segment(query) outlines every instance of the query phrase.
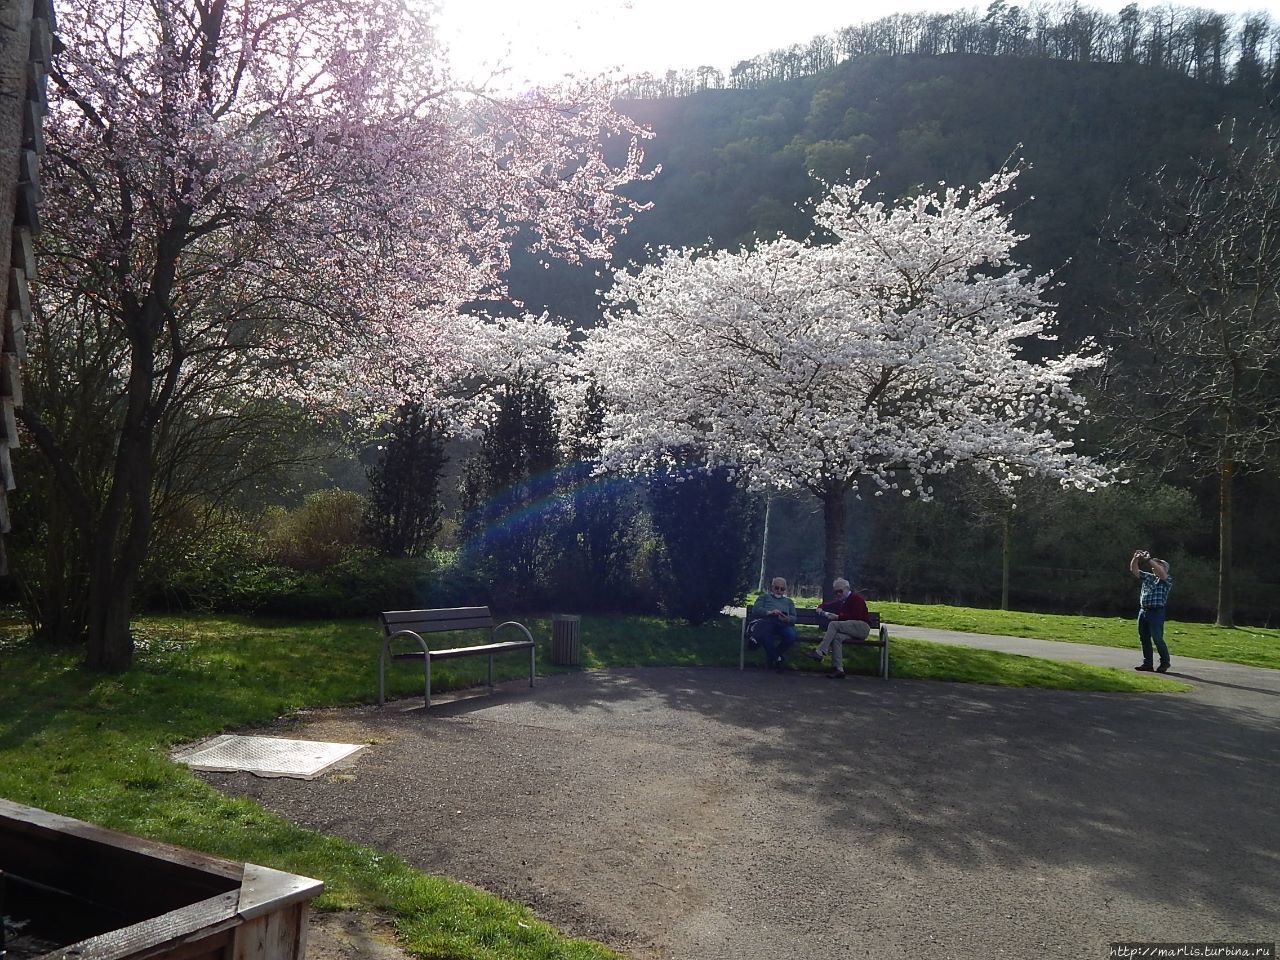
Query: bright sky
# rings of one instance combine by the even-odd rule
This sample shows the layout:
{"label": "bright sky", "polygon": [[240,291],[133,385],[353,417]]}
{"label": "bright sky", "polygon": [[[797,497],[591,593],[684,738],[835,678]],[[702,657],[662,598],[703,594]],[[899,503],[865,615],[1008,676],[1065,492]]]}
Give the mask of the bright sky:
{"label": "bright sky", "polygon": [[[947,3],[936,0],[647,0],[437,0],[442,37],[450,47],[458,75],[482,74],[487,66],[504,57],[512,72],[506,86],[553,82],[567,72],[597,74],[618,66],[628,73],[653,72],[708,65],[726,70],[742,60],[791,44],[807,42],[814,35],[899,12],[948,11],[969,7],[985,10],[986,4]],[[1264,11],[1280,24],[1280,0],[1187,0],[1174,5],[1206,7],[1226,13]],[[1085,5],[1113,13],[1125,5],[1125,0],[1096,0]]]}

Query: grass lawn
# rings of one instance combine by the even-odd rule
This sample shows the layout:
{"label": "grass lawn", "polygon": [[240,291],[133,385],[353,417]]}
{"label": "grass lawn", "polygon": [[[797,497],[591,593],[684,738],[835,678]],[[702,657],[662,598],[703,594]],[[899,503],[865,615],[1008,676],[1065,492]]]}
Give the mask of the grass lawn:
{"label": "grass lawn", "polygon": [[[78,651],[37,650],[14,636],[0,640],[0,797],[171,843],[320,878],[327,882],[319,907],[372,909],[395,917],[405,945],[425,957],[459,960],[570,960],[616,956],[600,944],[566,938],[521,907],[452,881],[411,870],[399,858],[293,826],[249,801],[225,797],[167,758],[170,747],[230,729],[262,725],[300,708],[372,701],[376,688],[377,627],[371,622],[270,622],[243,618],[151,618],[138,621],[139,650],[133,670],[114,676],[88,675],[77,667]],[[1187,687],[1160,677],[898,639],[892,646],[893,675],[1072,689],[1127,691],[1176,691]],[[665,624],[653,618],[584,618],[582,634],[586,667],[661,664],[737,666],[739,622],[724,620],[696,629]],[[432,671],[436,689],[479,681],[484,667],[481,658],[446,661]],[[420,694],[422,672],[409,663],[389,671],[388,688],[399,696]],[[541,642],[540,669],[549,671],[549,621],[536,619],[529,624]],[[852,651],[848,667],[871,672],[872,652]],[[521,677],[524,660],[511,656],[499,675]]]}
{"label": "grass lawn", "polygon": [[[1105,646],[1139,649],[1134,618],[1108,618],[1045,614],[945,606],[881,602],[877,601],[870,605],[880,611],[886,623],[940,628],[959,631],[1044,639]],[[1165,637],[1174,658],[1182,656],[1280,669],[1280,629],[1251,627],[1219,628],[1209,624],[1169,620],[1165,624]]]}

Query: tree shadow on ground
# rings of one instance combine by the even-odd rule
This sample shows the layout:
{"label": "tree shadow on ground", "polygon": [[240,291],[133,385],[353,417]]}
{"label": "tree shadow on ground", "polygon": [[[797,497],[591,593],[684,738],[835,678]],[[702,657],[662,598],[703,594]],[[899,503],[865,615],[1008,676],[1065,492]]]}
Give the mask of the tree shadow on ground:
{"label": "tree shadow on ground", "polygon": [[921,865],[942,862],[963,868],[983,864],[1104,865],[1108,885],[1133,896],[1177,904],[1209,904],[1231,914],[1280,919],[1280,836],[1274,828],[1273,802],[1280,779],[1280,725],[1275,715],[1243,706],[1229,711],[1180,695],[1102,694],[866,678],[833,682],[815,675],[682,669],[610,671],[528,707],[532,716],[559,711],[591,712],[597,734],[620,723],[635,731],[638,705],[657,700],[670,712],[662,735],[674,741],[686,734],[681,717],[697,717],[697,735],[708,749],[738,753],[756,770],[760,789],[821,808],[833,836],[857,837],[864,844],[890,840],[896,855]]}

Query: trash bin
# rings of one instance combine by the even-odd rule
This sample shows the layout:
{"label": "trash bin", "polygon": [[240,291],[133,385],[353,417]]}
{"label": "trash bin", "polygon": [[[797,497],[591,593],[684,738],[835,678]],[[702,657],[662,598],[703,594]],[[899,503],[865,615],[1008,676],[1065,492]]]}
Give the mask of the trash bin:
{"label": "trash bin", "polygon": [[565,666],[580,666],[581,660],[580,624],[581,617],[577,615],[554,614],[552,620],[552,635],[551,658],[553,664]]}

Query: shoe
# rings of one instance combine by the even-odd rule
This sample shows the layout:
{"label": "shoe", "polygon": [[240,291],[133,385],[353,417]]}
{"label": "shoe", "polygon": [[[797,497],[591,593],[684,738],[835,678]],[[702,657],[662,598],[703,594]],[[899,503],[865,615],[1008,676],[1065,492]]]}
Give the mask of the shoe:
{"label": "shoe", "polygon": [[791,669],[782,658],[778,658],[774,665],[774,670],[779,673],[783,673],[788,671]]}
{"label": "shoe", "polygon": [[1168,673],[1171,664],[1167,663],[1162,663],[1156,668],[1155,672],[1164,673]]}
{"label": "shoe", "polygon": [[808,650],[804,652],[804,656],[816,661],[820,661],[824,659],[824,656],[816,650]]}
{"label": "shoe", "polygon": [[845,675],[844,671],[834,671],[826,675],[830,679],[844,679]]}
{"label": "shoe", "polygon": [[1154,669],[1152,665],[1145,663],[1134,667],[1134,670],[1141,672],[1153,672]]}

